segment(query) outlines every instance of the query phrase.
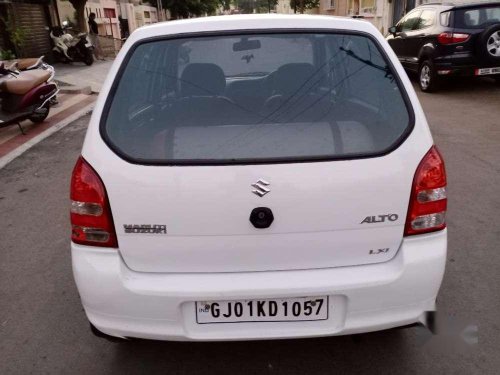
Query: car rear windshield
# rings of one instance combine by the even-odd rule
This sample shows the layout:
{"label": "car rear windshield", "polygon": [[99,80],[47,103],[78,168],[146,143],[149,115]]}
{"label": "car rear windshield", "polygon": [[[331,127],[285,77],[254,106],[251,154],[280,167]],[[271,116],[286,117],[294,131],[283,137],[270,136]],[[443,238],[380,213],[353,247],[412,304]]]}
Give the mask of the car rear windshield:
{"label": "car rear windshield", "polygon": [[484,7],[473,9],[458,10],[456,15],[455,26],[457,28],[485,28],[491,25],[496,23],[500,23],[500,6],[495,6],[491,7]]}
{"label": "car rear windshield", "polygon": [[396,147],[411,130],[411,110],[404,98],[395,73],[376,43],[369,37],[362,35],[319,33],[275,33],[267,34],[203,36],[151,41],[140,44],[131,51],[109,97],[101,122],[101,133],[110,147],[125,160],[146,164],[207,164],[313,160],[364,157],[385,153]]}

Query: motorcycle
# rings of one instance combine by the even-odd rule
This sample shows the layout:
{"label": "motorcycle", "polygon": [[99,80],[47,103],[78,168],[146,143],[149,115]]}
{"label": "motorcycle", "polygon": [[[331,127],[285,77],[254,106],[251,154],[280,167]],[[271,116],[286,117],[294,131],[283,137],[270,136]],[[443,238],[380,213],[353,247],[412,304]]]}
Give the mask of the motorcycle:
{"label": "motorcycle", "polygon": [[24,120],[28,119],[35,123],[43,122],[47,117],[51,106],[50,100],[56,96],[59,91],[58,85],[54,82],[50,82],[54,75],[53,70],[34,69],[26,71],[19,72],[15,70],[5,68],[3,62],[0,66],[0,128],[12,125],[17,124],[22,134],[25,134],[20,122]]}
{"label": "motorcycle", "polygon": [[84,62],[88,66],[92,65],[94,61],[93,56],[93,47],[86,33],[79,33],[74,36],[67,32],[70,28],[57,26],[50,29],[50,36],[54,44],[53,53],[58,60],[64,63],[68,63],[76,61]]}

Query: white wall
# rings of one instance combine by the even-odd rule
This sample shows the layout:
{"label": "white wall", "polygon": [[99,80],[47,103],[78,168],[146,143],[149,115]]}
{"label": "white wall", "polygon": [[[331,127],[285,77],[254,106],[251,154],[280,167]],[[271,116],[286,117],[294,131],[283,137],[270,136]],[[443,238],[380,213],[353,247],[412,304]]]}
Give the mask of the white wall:
{"label": "white wall", "polygon": [[276,12],[280,14],[293,14],[294,12],[293,8],[290,7],[290,1],[288,0],[278,0],[278,3],[276,7]]}
{"label": "white wall", "polygon": [[130,33],[135,30],[138,26],[136,22],[135,16],[134,5],[130,3],[122,3],[120,4],[121,16],[122,18],[127,20]]}
{"label": "white wall", "polygon": [[390,4],[387,0],[377,0],[373,1],[359,0],[348,0],[347,13],[349,17],[357,14],[362,17],[367,21],[371,23],[384,35],[387,31],[388,27],[390,27],[389,23],[391,23],[393,4],[395,0],[392,0]]}
{"label": "white wall", "polygon": [[[128,21],[129,31],[131,34],[137,28],[148,24],[155,23],[160,21],[160,19],[157,8],[149,5],[140,4],[139,1],[134,1],[130,3],[126,2],[121,2],[120,5],[121,17]],[[149,18],[145,16],[149,14]]]}
{"label": "white wall", "polygon": [[73,23],[76,23],[75,16],[74,18],[75,12],[75,11],[73,7],[69,1],[65,1],[57,0],[57,5],[60,23],[62,24],[62,22],[68,20]]}

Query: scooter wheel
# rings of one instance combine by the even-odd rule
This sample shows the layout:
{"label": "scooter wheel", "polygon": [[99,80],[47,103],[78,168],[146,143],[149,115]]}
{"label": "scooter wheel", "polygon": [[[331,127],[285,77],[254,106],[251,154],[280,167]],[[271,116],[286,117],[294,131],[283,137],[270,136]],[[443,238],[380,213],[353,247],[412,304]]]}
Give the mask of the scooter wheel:
{"label": "scooter wheel", "polygon": [[47,117],[49,115],[50,107],[50,106],[47,102],[43,107],[34,112],[29,118],[33,123],[40,123],[44,121]]}
{"label": "scooter wheel", "polygon": [[87,53],[84,59],[84,63],[88,66],[89,66],[93,64],[94,60],[93,56],[91,52]]}

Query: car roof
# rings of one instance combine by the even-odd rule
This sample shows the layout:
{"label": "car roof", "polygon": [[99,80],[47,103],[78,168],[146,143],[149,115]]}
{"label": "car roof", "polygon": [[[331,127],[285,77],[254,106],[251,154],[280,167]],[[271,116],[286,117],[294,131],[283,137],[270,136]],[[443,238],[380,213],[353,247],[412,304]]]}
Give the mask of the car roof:
{"label": "car roof", "polygon": [[251,15],[231,15],[204,17],[181,20],[163,22],[157,23],[139,28],[133,32],[129,38],[133,43],[143,39],[158,36],[178,35],[185,33],[196,33],[253,30],[259,31],[274,30],[280,30],[309,29],[313,30],[332,29],[342,31],[355,31],[368,33],[374,35],[379,34],[379,31],[369,22],[362,20],[343,17],[339,17],[315,15],[255,14]]}
{"label": "car roof", "polygon": [[483,1],[483,2],[466,3],[442,2],[429,3],[423,4],[416,8],[423,8],[429,6],[442,8],[447,10],[452,9],[463,9],[474,8],[489,7],[493,7],[500,6],[500,2]]}

